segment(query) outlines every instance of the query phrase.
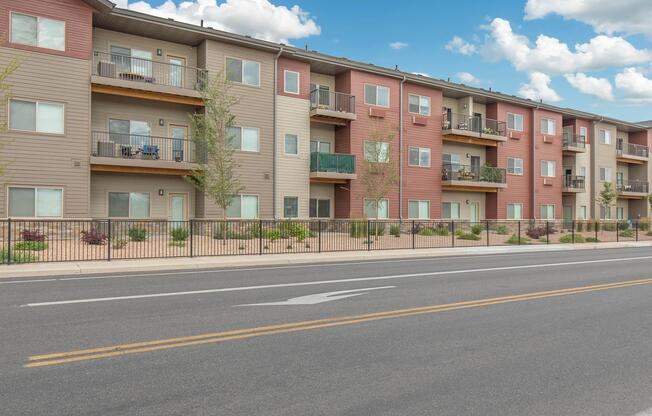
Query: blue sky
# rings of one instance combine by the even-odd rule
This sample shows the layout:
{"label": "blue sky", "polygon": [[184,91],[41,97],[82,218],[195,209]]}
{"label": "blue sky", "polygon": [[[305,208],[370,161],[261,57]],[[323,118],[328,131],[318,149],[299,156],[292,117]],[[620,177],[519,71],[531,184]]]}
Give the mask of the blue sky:
{"label": "blue sky", "polygon": [[[391,1],[294,0],[187,0],[182,8],[181,1],[148,0],[144,2],[129,2],[129,8],[196,23],[201,17],[213,27],[243,33],[270,40],[282,41],[330,54],[389,67],[398,65],[400,69],[495,90],[631,121],[652,120],[652,15],[649,0],[602,0],[505,0],[497,2]],[[123,8],[127,0],[118,0]]]}

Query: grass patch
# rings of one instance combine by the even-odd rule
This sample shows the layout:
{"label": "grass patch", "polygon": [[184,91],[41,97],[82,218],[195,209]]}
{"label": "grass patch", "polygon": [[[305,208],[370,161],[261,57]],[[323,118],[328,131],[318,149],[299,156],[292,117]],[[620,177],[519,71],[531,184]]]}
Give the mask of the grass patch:
{"label": "grass patch", "polygon": [[503,225],[499,225],[494,228],[494,230],[495,234],[502,235],[507,235],[509,232],[507,226]]}
{"label": "grass patch", "polygon": [[600,240],[594,237],[588,237],[584,240],[588,243],[596,243],[600,242]]}
{"label": "grass patch", "polygon": [[[567,234],[560,237],[559,240],[560,243],[573,243],[573,235],[571,234]],[[584,243],[587,241],[586,240],[583,236],[578,234],[579,235],[575,235],[574,239],[574,243]]]}
{"label": "grass patch", "polygon": [[17,243],[12,247],[16,250],[33,251],[42,251],[48,249],[48,244],[43,241],[22,241]]}
{"label": "grass patch", "polygon": [[[519,238],[516,234],[512,234],[512,235],[509,239],[505,241],[506,244],[517,245],[519,245]],[[520,245],[526,245],[530,244],[530,238],[523,236],[520,239]]]}
{"label": "grass patch", "polygon": [[462,240],[469,240],[476,241],[481,240],[481,237],[475,234],[471,233],[464,233],[464,232],[457,235],[457,239]]}
{"label": "grass patch", "polygon": [[619,236],[625,238],[629,238],[634,237],[635,233],[634,230],[630,229],[625,229],[621,231],[620,230]]}
{"label": "grass patch", "polygon": [[9,254],[7,249],[2,249],[4,250],[0,250],[0,264],[6,264],[10,263],[14,264],[25,263],[30,263],[36,261],[39,257],[34,256],[27,252],[23,251],[13,251],[12,249],[11,255],[11,259],[9,258]]}

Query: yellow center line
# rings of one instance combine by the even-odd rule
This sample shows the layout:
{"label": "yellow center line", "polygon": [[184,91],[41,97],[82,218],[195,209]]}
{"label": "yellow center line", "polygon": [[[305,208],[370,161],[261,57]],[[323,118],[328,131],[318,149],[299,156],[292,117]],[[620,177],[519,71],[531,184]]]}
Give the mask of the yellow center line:
{"label": "yellow center line", "polygon": [[434,313],[539,299],[642,285],[652,284],[652,278],[579,287],[475,300],[380,312],[368,314],[338,317],[234,330],[203,334],[191,336],[125,344],[35,356],[30,357],[24,367],[37,367],[105,358],[198,345],[244,339],[267,335],[287,333],[362,323],[379,320]]}

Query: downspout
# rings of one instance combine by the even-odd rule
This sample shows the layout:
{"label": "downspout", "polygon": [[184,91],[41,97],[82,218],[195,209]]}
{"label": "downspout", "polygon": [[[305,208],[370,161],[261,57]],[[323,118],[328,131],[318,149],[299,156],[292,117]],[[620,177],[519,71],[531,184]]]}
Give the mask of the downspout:
{"label": "downspout", "polygon": [[278,82],[278,59],[283,52],[283,45],[281,45],[277,54],[274,60],[274,67],[273,110],[273,173],[272,171],[273,179],[273,218],[277,219],[277,104]]}
{"label": "downspout", "polygon": [[536,117],[537,111],[540,108],[538,104],[533,110],[532,123],[532,139],[533,137],[532,146],[532,186],[532,219],[537,220],[536,209],[536,200],[537,182],[537,178],[536,171],[537,173],[536,152],[536,136],[537,138],[536,129]]}
{"label": "downspout", "polygon": [[403,215],[403,85],[406,80],[406,76],[404,75],[401,81],[400,86],[400,94],[399,109],[400,113],[399,118],[399,218],[402,223]]}

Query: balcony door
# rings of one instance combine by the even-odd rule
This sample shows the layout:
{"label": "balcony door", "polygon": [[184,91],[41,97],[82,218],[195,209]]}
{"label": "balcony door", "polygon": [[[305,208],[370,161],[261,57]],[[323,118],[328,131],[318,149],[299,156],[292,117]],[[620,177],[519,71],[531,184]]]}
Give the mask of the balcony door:
{"label": "balcony door", "polygon": [[317,140],[311,140],[310,145],[310,149],[311,153],[317,152],[322,153],[332,153],[331,150],[331,143]]}
{"label": "balcony door", "polygon": [[145,144],[150,144],[151,130],[149,122],[135,120],[109,119],[109,136],[111,141],[118,144],[136,146],[141,147]]}
{"label": "balcony door", "polygon": [[152,53],[148,51],[127,48],[115,46],[111,46],[111,60],[115,63],[121,78],[129,80],[144,80],[152,77]]}
{"label": "balcony door", "polygon": [[479,221],[480,213],[480,206],[478,202],[470,202],[469,205],[469,219],[471,223],[476,223]]}
{"label": "balcony door", "polygon": [[326,108],[330,107],[330,86],[326,85],[321,85],[313,83],[310,84],[311,98],[311,104],[314,106],[326,107]]}
{"label": "balcony door", "polygon": [[187,211],[187,194],[183,193],[169,193],[169,220],[173,222],[178,223],[188,220]]}
{"label": "balcony door", "polygon": [[172,139],[172,160],[179,162],[188,161],[188,153],[186,148],[187,146],[188,128],[187,126],[179,125],[174,125],[170,124],[170,135]]}
{"label": "balcony door", "polygon": [[169,85],[176,87],[183,87],[183,83],[184,77],[183,75],[186,62],[184,58],[178,57],[168,56],[169,70]]}

